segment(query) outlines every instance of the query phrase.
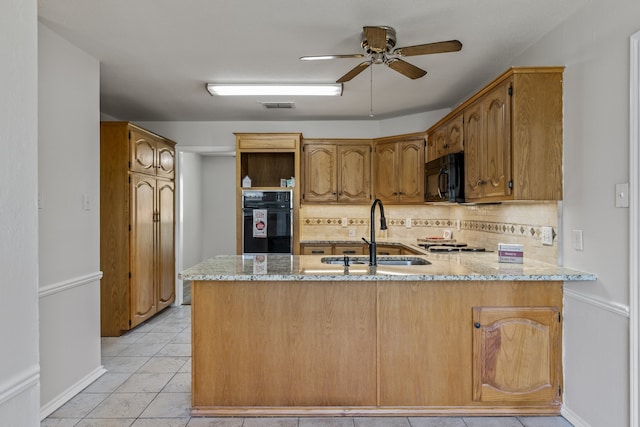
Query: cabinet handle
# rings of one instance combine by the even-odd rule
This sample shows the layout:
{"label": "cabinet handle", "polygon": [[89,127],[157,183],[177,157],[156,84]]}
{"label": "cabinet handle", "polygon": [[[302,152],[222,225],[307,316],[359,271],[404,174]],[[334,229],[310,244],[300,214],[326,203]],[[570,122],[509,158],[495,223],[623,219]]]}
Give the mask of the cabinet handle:
{"label": "cabinet handle", "polygon": [[480,186],[486,184],[486,181],[482,180],[478,180],[477,185]]}
{"label": "cabinet handle", "polygon": [[323,250],[312,250],[311,253],[314,254],[323,254],[326,252]]}
{"label": "cabinet handle", "polygon": [[475,322],[477,323],[474,323],[474,327],[477,329],[481,328],[481,324],[479,322]]}
{"label": "cabinet handle", "polygon": [[357,252],[354,250],[345,250],[344,249],[343,254],[354,254]]}

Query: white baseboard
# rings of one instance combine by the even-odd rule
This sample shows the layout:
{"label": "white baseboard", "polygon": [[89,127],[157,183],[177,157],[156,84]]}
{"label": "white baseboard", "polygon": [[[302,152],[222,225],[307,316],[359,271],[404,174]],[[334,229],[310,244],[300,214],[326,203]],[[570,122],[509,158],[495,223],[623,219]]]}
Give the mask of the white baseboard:
{"label": "white baseboard", "polygon": [[0,384],[0,405],[1,405],[17,396],[29,388],[39,385],[40,373],[39,365],[34,365],[24,371],[8,381]]}
{"label": "white baseboard", "polygon": [[570,409],[563,405],[561,409],[561,415],[571,423],[575,427],[591,427],[587,422],[582,419]]}
{"label": "white baseboard", "polygon": [[41,421],[69,401],[76,395],[108,371],[101,365],[82,379],[55,398],[41,407],[40,412]]}

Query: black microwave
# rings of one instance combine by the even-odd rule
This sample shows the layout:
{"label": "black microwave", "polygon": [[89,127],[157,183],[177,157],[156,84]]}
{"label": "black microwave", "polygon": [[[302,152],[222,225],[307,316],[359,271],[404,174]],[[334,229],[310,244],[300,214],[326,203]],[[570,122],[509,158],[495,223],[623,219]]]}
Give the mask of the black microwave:
{"label": "black microwave", "polygon": [[464,155],[462,151],[458,153],[449,154],[426,163],[425,168],[425,200],[428,202],[455,202],[460,203],[465,201],[464,196]]}

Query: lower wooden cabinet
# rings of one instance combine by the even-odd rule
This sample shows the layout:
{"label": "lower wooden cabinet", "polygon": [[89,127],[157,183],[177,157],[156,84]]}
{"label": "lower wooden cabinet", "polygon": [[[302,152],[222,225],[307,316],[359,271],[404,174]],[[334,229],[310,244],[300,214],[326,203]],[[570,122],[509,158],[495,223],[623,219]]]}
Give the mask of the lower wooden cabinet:
{"label": "lower wooden cabinet", "polygon": [[[300,253],[303,255],[369,255],[368,245],[360,243],[336,244],[314,244],[302,243]],[[420,255],[421,253],[400,245],[394,244],[377,243],[377,255]]]}
{"label": "lower wooden cabinet", "polygon": [[315,244],[310,245],[308,244],[301,244],[301,248],[300,253],[303,255],[331,255],[333,250],[331,244],[322,245],[322,244],[317,245]]}
{"label": "lower wooden cabinet", "polygon": [[395,245],[391,245],[377,244],[377,255],[402,255],[403,253],[403,248],[399,246]]}
{"label": "lower wooden cabinet", "polygon": [[379,332],[379,406],[404,406],[473,407],[476,413],[484,408],[532,408],[549,413],[558,412],[561,404],[561,324],[558,317],[562,309],[562,282],[431,282],[405,282],[378,282]]}
{"label": "lower wooden cabinet", "polygon": [[303,255],[363,255],[369,253],[366,245],[356,243],[352,244],[301,244],[301,248],[300,253]]}
{"label": "lower wooden cabinet", "polygon": [[349,415],[370,413],[374,415],[529,415],[558,414],[561,406],[560,386],[561,366],[559,313],[562,309],[562,282],[522,281],[455,281],[359,280],[355,277],[347,281],[226,281],[194,282],[192,290],[197,304],[193,309],[193,415],[281,416],[286,415]]}
{"label": "lower wooden cabinet", "polygon": [[475,401],[490,402],[560,402],[561,390],[560,365],[560,339],[561,319],[558,307],[473,307],[473,397]]}

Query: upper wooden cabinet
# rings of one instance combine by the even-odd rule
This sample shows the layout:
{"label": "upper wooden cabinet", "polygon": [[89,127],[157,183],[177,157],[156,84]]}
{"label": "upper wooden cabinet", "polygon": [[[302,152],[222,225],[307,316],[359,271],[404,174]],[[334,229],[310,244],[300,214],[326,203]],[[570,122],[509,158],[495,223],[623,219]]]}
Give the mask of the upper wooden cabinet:
{"label": "upper wooden cabinet", "polygon": [[243,177],[250,176],[252,189],[271,190],[281,189],[281,180],[294,178],[295,182],[292,187],[286,188],[292,191],[293,203],[293,254],[297,255],[299,251],[299,232],[300,168],[300,153],[301,133],[234,133],[236,140],[236,254],[242,254],[242,228],[244,224],[242,210]]}
{"label": "upper wooden cabinet", "polygon": [[426,161],[435,160],[447,154],[463,151],[463,114],[460,113],[450,118],[445,122],[430,130],[427,136],[427,140]]}
{"label": "upper wooden cabinet", "polygon": [[242,180],[245,176],[249,176],[251,180],[251,187],[258,188],[280,187],[281,179],[288,179],[292,177],[299,179],[299,161],[298,157],[301,137],[301,133],[267,133],[263,134],[249,133],[235,133],[236,139],[236,179],[238,188],[242,188]]}
{"label": "upper wooden cabinet", "polygon": [[[427,131],[429,136],[428,161],[433,156],[439,157],[444,151],[438,149],[446,144],[450,148],[454,145],[452,141],[459,139],[464,146],[465,170],[465,199],[470,202],[494,202],[514,200],[562,200],[562,139],[563,129],[562,78],[564,67],[513,67],[461,104]],[[462,131],[458,130],[462,122]]]}
{"label": "upper wooden cabinet", "polygon": [[130,171],[171,178],[175,178],[175,153],[174,144],[161,137],[144,130],[131,124],[129,128],[130,152]]}
{"label": "upper wooden cabinet", "polygon": [[[465,111],[465,134],[467,139],[465,157],[465,196],[466,200],[485,199],[499,199],[511,197],[513,184],[511,155],[512,149],[510,132],[511,128],[511,105],[509,93],[513,82],[509,79],[501,83],[476,102]],[[531,164],[521,165],[528,169],[539,165]]]}
{"label": "upper wooden cabinet", "polygon": [[372,145],[370,140],[327,140],[305,139],[303,143],[303,187],[302,202],[307,203],[313,203],[317,202],[328,203],[336,202],[341,203],[369,203],[371,199],[371,157]]}
{"label": "upper wooden cabinet", "polygon": [[375,143],[374,154],[374,191],[375,197],[380,199],[384,202],[397,203],[424,203],[424,185],[425,133],[404,135],[377,139]]}

